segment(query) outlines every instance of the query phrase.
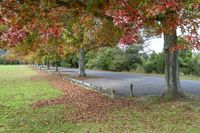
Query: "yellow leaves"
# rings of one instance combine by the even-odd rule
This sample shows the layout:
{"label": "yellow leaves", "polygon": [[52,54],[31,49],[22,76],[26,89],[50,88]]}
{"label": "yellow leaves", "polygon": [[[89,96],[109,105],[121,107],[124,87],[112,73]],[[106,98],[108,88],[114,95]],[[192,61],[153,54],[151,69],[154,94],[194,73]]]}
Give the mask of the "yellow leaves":
{"label": "yellow leaves", "polygon": [[55,6],[56,4],[56,0],[40,0],[40,7],[42,10],[46,10],[50,8]]}
{"label": "yellow leaves", "polygon": [[77,49],[74,47],[70,45],[65,46],[62,48],[64,49],[63,52],[65,53],[63,53],[65,57],[77,52]]}
{"label": "yellow leaves", "polygon": [[72,27],[72,29],[75,35],[83,31],[82,30],[82,29],[80,24],[78,23],[74,23]]}
{"label": "yellow leaves", "polygon": [[73,43],[73,37],[72,33],[70,33],[67,29],[63,29],[62,36],[66,44],[67,43],[68,44],[69,43]]}
{"label": "yellow leaves", "polygon": [[91,14],[85,14],[82,18],[81,16],[80,22],[84,27],[86,29],[91,29],[91,26],[92,28],[95,24],[95,20],[94,22],[95,17]]}
{"label": "yellow leaves", "polygon": [[97,42],[97,43],[101,44],[105,44],[116,45],[118,40],[120,36],[120,32],[115,28],[117,27],[114,27],[113,23],[105,19],[103,19],[102,22],[101,26],[97,28],[97,29],[94,35]]}
{"label": "yellow leaves", "polygon": [[71,45],[72,46],[76,49],[81,48],[79,47],[86,49],[90,49],[94,47],[109,46],[116,45],[118,41],[120,34],[120,32],[114,26],[112,22],[106,19],[98,17],[93,14],[86,12],[82,14],[84,15],[74,18],[74,20],[69,20],[73,22],[70,26],[70,23],[67,28],[63,30],[62,35],[63,33],[63,39],[64,39],[67,46]]}

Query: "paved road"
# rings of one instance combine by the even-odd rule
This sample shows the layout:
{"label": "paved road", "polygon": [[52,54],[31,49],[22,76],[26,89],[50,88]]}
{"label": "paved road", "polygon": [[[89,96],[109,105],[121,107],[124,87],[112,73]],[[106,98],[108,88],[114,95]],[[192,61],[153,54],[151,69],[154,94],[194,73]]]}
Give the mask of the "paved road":
{"label": "paved road", "polygon": [[[84,81],[100,86],[104,87],[102,88],[113,89],[117,91],[115,92],[121,96],[125,96],[129,95],[130,85],[131,84],[135,85],[134,86],[134,91],[135,95],[139,96],[152,95],[161,95],[163,92],[165,87],[165,82],[163,77],[154,76],[150,76],[139,74],[132,74],[121,72],[98,71],[95,70],[87,70],[87,74],[88,78],[84,79]],[[182,80],[181,83],[182,86],[184,91],[197,95],[200,95],[200,81],[184,80]],[[78,69],[66,68],[59,68],[61,73],[65,74],[69,74],[69,77],[74,77],[78,76],[79,72]]]}

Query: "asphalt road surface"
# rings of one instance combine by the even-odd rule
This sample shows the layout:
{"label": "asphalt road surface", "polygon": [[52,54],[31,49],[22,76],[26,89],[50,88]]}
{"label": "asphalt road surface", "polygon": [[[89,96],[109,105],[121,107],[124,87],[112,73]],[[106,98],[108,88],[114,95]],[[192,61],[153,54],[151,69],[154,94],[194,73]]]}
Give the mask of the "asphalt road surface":
{"label": "asphalt road surface", "polygon": [[[112,89],[116,90],[116,93],[121,96],[128,96],[130,91],[130,84],[133,84],[134,89],[134,93],[136,96],[155,95],[160,95],[164,92],[165,88],[165,84],[164,77],[146,75],[142,74],[138,74],[121,72],[100,71],[95,70],[86,70],[88,78],[82,79],[85,81],[91,83],[95,85],[101,86],[105,89]],[[200,81],[186,80],[181,80],[181,84],[184,91],[195,95],[200,95]],[[76,77],[80,74],[78,69],[66,68],[60,67],[59,70],[61,73],[66,74],[70,77]]]}

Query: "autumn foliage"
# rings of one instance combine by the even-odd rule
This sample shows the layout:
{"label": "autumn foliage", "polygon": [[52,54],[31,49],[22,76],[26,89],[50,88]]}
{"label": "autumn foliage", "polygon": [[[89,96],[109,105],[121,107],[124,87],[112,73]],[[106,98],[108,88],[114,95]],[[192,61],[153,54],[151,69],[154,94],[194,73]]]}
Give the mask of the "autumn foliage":
{"label": "autumn foliage", "polygon": [[87,0],[83,1],[79,0],[70,0],[66,1],[60,0],[51,1],[41,0],[32,1],[10,0],[0,2],[0,49],[9,49],[15,53],[17,58],[18,57],[32,57],[31,61],[42,62],[59,62],[61,58],[75,52],[82,56],[83,70],[84,68],[84,57],[87,52],[94,49],[116,45],[118,42],[123,45],[131,44],[140,42],[142,37],[141,33],[145,33],[149,36],[165,35],[169,35],[176,32],[176,29],[180,29],[182,33],[179,41],[175,41],[169,46],[165,47],[165,51],[174,51],[186,49],[193,49],[200,50],[200,42],[198,30],[199,28],[199,12],[200,4],[198,0],[161,0],[157,1],[153,0],[108,0],[104,1],[100,0]]}
{"label": "autumn foliage", "polygon": [[183,38],[188,38],[187,42],[188,46],[181,44],[174,46],[174,50],[182,49],[187,48],[199,49],[200,46],[198,30],[199,28],[199,1],[188,1],[166,0],[154,1],[152,0],[148,1],[142,0],[144,1],[136,1],[134,2],[129,0],[125,0],[115,1],[115,0],[111,2],[111,6],[107,12],[107,15],[111,16],[116,26],[120,27],[124,31],[124,35],[121,39],[120,43],[128,44],[135,43],[138,39],[138,34],[143,27],[148,33],[158,35],[162,33],[169,33],[175,29],[180,28],[183,34]]}
{"label": "autumn foliage", "polygon": [[[144,0],[142,1],[118,0],[120,1],[113,0],[109,0],[109,6],[107,1],[103,2],[93,2],[89,1],[82,2],[83,6],[78,2],[72,2],[66,3],[72,6],[70,7],[64,5],[56,4],[60,1],[51,2],[41,1],[43,2],[35,1],[26,1],[10,0],[6,1],[2,1],[0,4],[1,7],[0,24],[7,27],[1,32],[1,43],[5,43],[7,48],[16,46],[17,44],[22,43],[27,36],[30,32],[37,31],[38,35],[40,36],[42,41],[46,41],[50,38],[55,37],[61,37],[62,30],[66,28],[66,26],[64,18],[65,14],[73,14],[70,16],[80,17],[79,22],[83,24],[86,20],[89,27],[94,26],[88,23],[89,16],[84,17],[87,10],[97,13],[104,16],[108,15],[112,17],[114,24],[122,30],[123,34],[119,42],[122,44],[128,44],[137,43],[140,38],[140,30],[145,29],[148,33],[153,34],[160,34],[164,32],[169,32],[174,29],[181,28],[182,32],[187,33],[189,48],[194,48],[199,49],[199,37],[198,33],[199,21],[199,12],[198,14],[199,6],[199,2],[194,0],[192,1],[162,0],[158,1],[148,1]],[[182,45],[179,45],[174,48],[177,49],[182,49],[186,47]],[[84,8],[84,6],[88,6],[88,8]],[[98,8],[104,12],[97,10]],[[94,8],[91,8],[93,3]],[[75,20],[74,23],[78,23]]]}

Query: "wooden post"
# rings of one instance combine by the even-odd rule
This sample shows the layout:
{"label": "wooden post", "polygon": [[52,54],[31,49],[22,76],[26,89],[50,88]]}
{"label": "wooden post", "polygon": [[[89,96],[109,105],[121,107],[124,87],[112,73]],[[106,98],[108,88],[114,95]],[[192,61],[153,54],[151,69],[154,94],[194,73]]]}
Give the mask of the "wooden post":
{"label": "wooden post", "polygon": [[134,96],[133,91],[133,84],[131,84],[130,87],[130,96],[133,97]]}
{"label": "wooden post", "polygon": [[63,77],[62,76],[61,72],[60,74],[59,72],[59,78]]}
{"label": "wooden post", "polygon": [[111,90],[111,98],[115,98],[116,94],[115,90]]}
{"label": "wooden post", "polygon": [[81,86],[84,87],[84,81],[81,81]]}
{"label": "wooden post", "polygon": [[93,85],[91,83],[90,85],[90,89],[93,89]]}
{"label": "wooden post", "polygon": [[98,88],[100,89],[100,92],[102,92],[102,87]]}

